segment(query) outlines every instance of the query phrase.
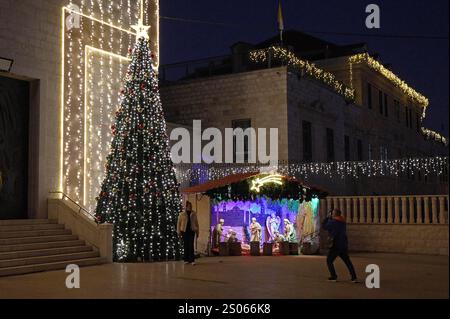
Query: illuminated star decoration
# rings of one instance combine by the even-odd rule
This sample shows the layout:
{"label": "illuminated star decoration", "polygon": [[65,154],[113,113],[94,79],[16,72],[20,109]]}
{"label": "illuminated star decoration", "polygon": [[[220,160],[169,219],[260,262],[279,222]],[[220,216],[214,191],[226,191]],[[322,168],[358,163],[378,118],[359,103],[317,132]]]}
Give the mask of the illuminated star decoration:
{"label": "illuminated star decoration", "polygon": [[152,27],[144,25],[144,15],[143,0],[141,0],[140,4],[141,8],[140,17],[138,24],[131,27],[135,30],[136,30],[136,43],[142,37],[145,39],[149,39],[149,37],[148,30]]}
{"label": "illuminated star decoration", "polygon": [[135,30],[136,30],[137,35],[136,40],[137,41],[142,37],[145,39],[149,39],[148,31],[150,28],[150,26],[146,26],[144,25],[142,20],[139,20],[139,21],[138,25],[134,25],[131,27]]}
{"label": "illuminated star decoration", "polygon": [[271,174],[273,175],[269,175],[262,178],[256,178],[256,179],[252,181],[252,185],[251,190],[259,193],[261,187],[267,184],[272,183],[279,185],[282,185],[282,180],[283,176],[278,174]]}

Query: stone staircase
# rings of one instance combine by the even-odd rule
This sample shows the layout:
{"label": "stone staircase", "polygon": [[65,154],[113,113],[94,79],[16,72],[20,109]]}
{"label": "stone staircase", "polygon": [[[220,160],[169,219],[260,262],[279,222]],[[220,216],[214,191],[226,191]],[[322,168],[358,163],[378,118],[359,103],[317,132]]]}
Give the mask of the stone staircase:
{"label": "stone staircase", "polygon": [[106,263],[106,259],[101,257],[99,253],[76,236],[72,234],[70,230],[66,230],[63,225],[59,224],[54,220],[0,220],[0,276],[16,275],[53,270],[65,269],[68,264],[75,264],[81,267],[101,264]]}

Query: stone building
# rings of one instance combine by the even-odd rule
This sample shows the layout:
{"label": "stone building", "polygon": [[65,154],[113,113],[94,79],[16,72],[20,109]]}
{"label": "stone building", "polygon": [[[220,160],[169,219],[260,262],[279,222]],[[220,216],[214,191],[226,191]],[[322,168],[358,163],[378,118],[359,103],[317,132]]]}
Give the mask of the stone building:
{"label": "stone building", "polygon": [[[436,156],[448,154],[445,138],[434,132],[424,131],[422,127],[422,118],[428,107],[428,100],[405,83],[399,86],[399,78],[369,55],[366,44],[341,46],[295,31],[288,31],[285,35],[285,50],[279,49],[277,36],[257,45],[242,43],[232,45],[232,55],[198,61],[165,66],[161,67],[162,97],[168,120],[190,126],[193,120],[202,120],[203,127],[215,127],[220,129],[241,127],[268,128],[274,127],[279,129],[279,160],[293,162],[333,162],[379,160]],[[315,177],[310,181],[327,188],[331,193],[341,195],[446,193],[445,179],[406,174],[397,178],[389,177],[331,180],[327,177]],[[332,81],[325,81],[319,76],[310,76],[306,67],[296,68],[299,64],[303,65],[313,60],[317,72],[325,72],[334,77]],[[252,59],[250,52],[257,52]],[[353,90],[352,99],[348,97]],[[185,70],[180,77],[180,70]]]}

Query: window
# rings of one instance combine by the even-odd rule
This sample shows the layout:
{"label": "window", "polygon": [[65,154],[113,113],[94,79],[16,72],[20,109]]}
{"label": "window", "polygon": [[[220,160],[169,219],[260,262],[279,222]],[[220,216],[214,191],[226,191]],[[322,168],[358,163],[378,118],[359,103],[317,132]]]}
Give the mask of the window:
{"label": "window", "polygon": [[380,160],[388,160],[388,151],[387,147],[384,146],[380,146]]}
{"label": "window", "polygon": [[412,128],[413,128],[412,119],[412,110],[410,107],[409,112],[409,127]]}
{"label": "window", "polygon": [[368,83],[367,86],[367,105],[369,109],[372,109],[372,87],[370,83]]}
{"label": "window", "polygon": [[303,161],[306,162],[311,162],[312,160],[312,127],[311,123],[307,121],[303,121],[302,123],[303,141]]}
{"label": "window", "polygon": [[[238,120],[233,120],[232,122],[232,126],[233,130],[240,128],[244,131],[244,134],[246,129],[251,127],[251,120],[249,119],[242,119]],[[244,135],[244,161],[245,162],[247,163],[249,159],[249,149],[250,137]],[[237,162],[237,136],[233,136],[233,162]]]}
{"label": "window", "polygon": [[408,108],[409,107],[405,106],[405,111],[406,123],[406,127],[409,127],[409,119],[408,112]]}
{"label": "window", "polygon": [[383,93],[380,89],[379,94],[379,106],[380,114],[383,114],[384,110],[383,99]]}
{"label": "window", "polygon": [[420,117],[418,113],[416,113],[416,128],[417,132],[420,132]]}
{"label": "window", "polygon": [[334,149],[334,131],[331,129],[327,128],[326,131],[326,136],[327,154],[327,162],[333,162],[335,158]]}
{"label": "window", "polygon": [[384,94],[384,114],[387,118],[389,116],[388,111],[388,95],[386,94]]}
{"label": "window", "polygon": [[357,144],[357,160],[359,161],[363,161],[363,150],[362,141],[358,139]]}
{"label": "window", "polygon": [[400,104],[398,100],[394,100],[394,108],[396,113],[396,117],[399,124],[400,122]]}
{"label": "window", "polygon": [[350,140],[349,136],[345,136],[345,161],[350,161]]}

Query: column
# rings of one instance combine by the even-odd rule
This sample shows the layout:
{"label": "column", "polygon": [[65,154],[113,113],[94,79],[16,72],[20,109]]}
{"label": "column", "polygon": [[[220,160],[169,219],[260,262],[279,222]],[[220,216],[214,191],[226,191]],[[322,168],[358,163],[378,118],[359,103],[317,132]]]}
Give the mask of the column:
{"label": "column", "polygon": [[437,211],[437,199],[436,197],[432,197],[431,201],[432,205],[432,223],[434,224],[438,223],[438,221],[437,216],[438,218]]}
{"label": "column", "polygon": [[320,200],[319,204],[320,210],[320,218],[321,222],[325,217],[327,212],[327,199],[322,199],[324,200]]}
{"label": "column", "polygon": [[354,198],[352,199],[353,203],[353,216],[352,214],[353,220],[352,218],[353,223],[357,223],[359,222],[358,209],[358,198]]}
{"label": "column", "polygon": [[411,196],[407,199],[409,199],[409,222],[410,224],[414,224],[415,222],[415,218],[414,211],[415,213],[414,204],[414,196]]}
{"label": "column", "polygon": [[427,196],[423,198],[424,202],[424,223],[426,224],[430,224],[430,220],[429,205],[429,197]]}
{"label": "column", "polygon": [[402,218],[401,223],[404,224],[408,223],[407,209],[407,198],[405,197],[403,197],[401,198],[402,202]]}
{"label": "column", "polygon": [[367,223],[371,223],[373,222],[372,213],[372,199],[371,197],[367,197],[367,214],[366,221]]}
{"label": "column", "polygon": [[417,205],[417,219],[416,223],[419,224],[423,224],[423,216],[422,203],[422,199],[421,197],[417,197],[416,199]]}
{"label": "column", "polygon": [[393,199],[392,197],[388,197],[387,200],[387,222],[388,224],[392,224],[393,222]]}
{"label": "column", "polygon": [[327,196],[326,201],[326,216],[328,213],[332,208],[332,202],[331,198],[328,198]]}
{"label": "column", "polygon": [[400,199],[399,197],[395,197],[394,200],[394,222],[395,224],[399,224],[400,222]]}
{"label": "column", "polygon": [[343,217],[345,218],[347,217],[347,213],[344,206],[344,200],[343,198],[339,198],[339,209],[341,212]]}
{"label": "column", "polygon": [[374,203],[374,214],[373,223],[378,224],[379,222],[379,199],[378,197],[374,197],[373,199]]}
{"label": "column", "polygon": [[439,198],[439,223],[442,224],[446,224],[446,218],[445,203],[446,197],[442,196],[440,197]]}
{"label": "column", "polygon": [[366,223],[365,206],[365,199],[364,197],[360,197],[359,200],[359,223]]}
{"label": "column", "polygon": [[346,198],[346,215],[348,222],[352,223],[353,221],[352,214],[351,210],[352,210],[351,202],[351,198]]}
{"label": "column", "polygon": [[386,199],[385,197],[381,197],[380,199],[381,203],[380,208],[381,206],[380,213],[380,223],[386,223]]}

